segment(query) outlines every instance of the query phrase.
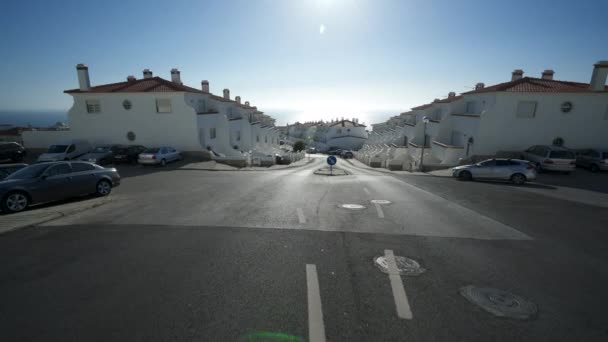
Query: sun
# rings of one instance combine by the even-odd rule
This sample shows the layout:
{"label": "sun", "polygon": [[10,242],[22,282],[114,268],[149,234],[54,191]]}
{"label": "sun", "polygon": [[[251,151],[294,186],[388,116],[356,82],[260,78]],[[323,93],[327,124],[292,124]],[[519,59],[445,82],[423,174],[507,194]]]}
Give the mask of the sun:
{"label": "sun", "polygon": [[321,24],[319,27],[319,32],[322,36],[324,34],[325,30],[326,29],[324,24]]}

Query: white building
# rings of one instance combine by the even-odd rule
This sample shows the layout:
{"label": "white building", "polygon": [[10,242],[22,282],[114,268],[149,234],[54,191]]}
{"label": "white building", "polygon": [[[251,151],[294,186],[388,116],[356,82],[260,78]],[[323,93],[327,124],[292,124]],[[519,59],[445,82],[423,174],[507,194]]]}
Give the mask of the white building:
{"label": "white building", "polygon": [[256,144],[252,135],[254,120],[263,119],[266,126],[271,127],[275,121],[247,103],[241,105],[240,96],[232,100],[228,89],[224,89],[222,97],[210,94],[208,81],[202,81],[199,90],[182,84],[179,70],[171,69],[171,81],[153,76],[151,71],[147,69],[143,71],[143,78],[139,79],[129,75],[126,82],[91,86],[87,65],[78,64],[77,69],[79,88],[64,91],[73,97],[73,104],[68,113],[69,130],[59,131],[33,131],[24,133],[24,142],[27,148],[45,148],[59,140],[70,139],[86,139],[95,144],[107,143],[116,144],[137,144],[149,146],[169,145],[186,152],[198,152],[206,150],[212,150],[234,159],[246,159],[246,154],[258,147],[265,153],[278,148],[278,137],[269,132],[264,132],[273,138],[263,145]]}
{"label": "white building", "polygon": [[[479,82],[473,90],[458,96],[451,92],[445,100],[436,100],[431,103],[416,107],[410,112],[399,115],[407,117],[402,128],[388,122],[373,126],[379,129],[370,141],[370,145],[385,143],[391,132],[386,127],[395,127],[399,130],[398,145],[407,147],[409,158],[416,164],[419,160],[425,143],[424,165],[455,165],[462,159],[474,156],[491,156],[502,151],[522,151],[533,145],[543,145],[560,144],[571,149],[588,148],[608,149],[608,88],[606,84],[608,72],[608,61],[601,61],[594,65],[590,83],[585,83],[555,80],[553,70],[545,70],[540,78],[524,77],[522,70],[514,70],[509,81],[487,87]],[[379,150],[371,146],[363,149],[373,151]]]}
{"label": "white building", "polygon": [[330,125],[326,133],[326,145],[331,149],[356,150],[360,149],[362,145],[366,142],[368,135],[367,131],[365,130],[366,126],[359,124],[357,119],[348,120],[343,119]]}

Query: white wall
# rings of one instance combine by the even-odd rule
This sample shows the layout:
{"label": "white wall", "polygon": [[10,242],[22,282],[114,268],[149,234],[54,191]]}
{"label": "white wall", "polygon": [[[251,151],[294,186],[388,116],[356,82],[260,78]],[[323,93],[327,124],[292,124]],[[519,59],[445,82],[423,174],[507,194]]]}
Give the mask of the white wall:
{"label": "white wall", "polygon": [[[101,94],[92,93],[78,94],[73,94],[74,102],[68,113],[68,118],[71,138],[86,139],[94,143],[131,144],[138,144],[150,147],[154,146],[165,145],[171,146],[183,151],[200,151],[201,147],[198,141],[198,136],[196,128],[196,115],[193,109],[185,102],[184,93],[180,92],[167,92],[165,93],[123,93]],[[172,113],[157,113],[155,100],[159,98],[171,100]],[[100,101],[101,113],[87,113],[85,99],[95,99]],[[123,108],[123,100],[129,100],[133,106],[129,111]],[[131,131],[136,135],[135,141],[129,141],[126,134]]]}
{"label": "white wall", "polygon": [[[608,119],[605,114],[608,109],[608,93],[572,93],[566,94],[536,93],[499,93],[497,97],[496,106],[489,109],[482,115],[479,130],[479,138],[475,139],[476,154],[492,154],[500,150],[523,150],[532,145],[538,144],[551,145],[553,140],[557,137],[564,139],[564,146],[572,149],[585,148],[608,148]],[[520,118],[516,117],[517,104],[521,101],[537,101],[536,113],[534,118]],[[561,104],[566,101],[570,101],[574,105],[570,113],[562,113]]]}

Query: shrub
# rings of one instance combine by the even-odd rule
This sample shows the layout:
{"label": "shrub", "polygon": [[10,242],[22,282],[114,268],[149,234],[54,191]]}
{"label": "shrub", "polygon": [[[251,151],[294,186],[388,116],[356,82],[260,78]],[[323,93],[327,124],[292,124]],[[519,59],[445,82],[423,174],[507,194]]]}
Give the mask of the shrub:
{"label": "shrub", "polygon": [[304,141],[299,140],[293,145],[293,149],[295,152],[299,152],[304,150],[305,149],[305,145]]}

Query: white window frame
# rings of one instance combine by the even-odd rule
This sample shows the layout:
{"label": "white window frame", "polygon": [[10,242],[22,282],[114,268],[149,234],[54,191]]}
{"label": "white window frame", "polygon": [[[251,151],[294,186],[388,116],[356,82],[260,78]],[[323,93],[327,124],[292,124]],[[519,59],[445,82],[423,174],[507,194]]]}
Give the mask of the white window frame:
{"label": "white window frame", "polygon": [[211,128],[210,129],[210,135],[209,133],[210,139],[216,139],[216,129],[217,128],[213,127]]}
{"label": "white window frame", "polygon": [[538,106],[537,101],[519,101],[517,105],[516,112],[516,118],[535,118],[536,111]]}
{"label": "white window frame", "polygon": [[94,114],[95,113],[101,113],[101,108],[100,101],[97,99],[87,99],[85,101],[87,112],[88,113]]}
{"label": "white window frame", "polygon": [[172,113],[172,108],[171,99],[163,98],[157,98],[156,101],[156,109],[157,113]]}
{"label": "white window frame", "polygon": [[475,105],[476,107],[475,101],[467,101],[466,104],[466,113],[469,114],[475,114]]}

